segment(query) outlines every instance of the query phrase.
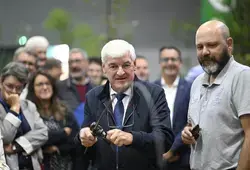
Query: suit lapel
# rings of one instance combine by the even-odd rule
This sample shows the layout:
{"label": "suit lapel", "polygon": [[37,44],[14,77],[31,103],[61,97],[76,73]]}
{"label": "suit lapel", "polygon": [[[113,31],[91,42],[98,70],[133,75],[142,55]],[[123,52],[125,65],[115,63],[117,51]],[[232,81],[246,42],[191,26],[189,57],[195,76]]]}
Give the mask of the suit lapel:
{"label": "suit lapel", "polygon": [[31,129],[33,129],[34,123],[34,118],[28,107],[27,101],[21,101],[21,106],[22,112],[29,125]]}
{"label": "suit lapel", "polygon": [[0,103],[0,111],[1,115],[0,113],[1,118],[4,118],[6,115],[7,114],[3,105]]}
{"label": "suit lapel", "polygon": [[180,78],[179,83],[177,89],[177,91],[174,104],[173,119],[173,123],[174,125],[175,121],[178,111],[178,109],[181,105],[182,97],[184,93],[185,87],[183,83],[183,80],[181,79]]}

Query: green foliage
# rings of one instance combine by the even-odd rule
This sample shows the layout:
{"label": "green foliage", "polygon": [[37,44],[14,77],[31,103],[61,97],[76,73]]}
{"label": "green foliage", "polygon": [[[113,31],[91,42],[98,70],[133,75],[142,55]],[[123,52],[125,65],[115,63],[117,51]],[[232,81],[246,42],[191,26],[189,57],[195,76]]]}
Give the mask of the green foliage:
{"label": "green foliage", "polygon": [[234,55],[237,61],[250,66],[250,26],[249,28],[250,20],[250,10],[249,12],[248,8],[250,5],[250,0],[238,0],[235,8],[232,8],[232,12],[230,16],[224,19],[226,23],[230,29],[230,33],[234,40]]}
{"label": "green foliage", "polygon": [[191,47],[193,46],[193,42],[189,42],[191,41],[190,37],[193,37],[195,34],[196,30],[198,26],[199,25],[191,23],[187,23],[184,21],[178,21],[174,19],[173,19],[170,24],[170,31],[175,38],[182,41],[184,43],[185,47]]}
{"label": "green foliage", "polygon": [[[131,41],[133,36],[133,28],[132,24],[126,23],[125,13],[130,3],[130,0],[108,0],[107,3],[108,7],[109,6],[108,10],[108,15],[106,19],[107,29],[107,38],[110,39],[121,38],[126,40]],[[126,27],[126,31],[122,28]]]}
{"label": "green foliage", "polygon": [[63,9],[58,8],[54,8],[49,14],[47,18],[44,23],[45,28],[46,28],[53,31],[57,31],[59,35],[61,43],[64,43],[69,45],[70,46],[73,44],[74,40],[74,38],[73,34],[71,30],[71,20],[72,22],[71,16],[68,12]]}
{"label": "green foliage", "polygon": [[98,56],[100,55],[101,47],[106,39],[106,37],[102,35],[98,35],[94,33],[93,29],[90,25],[86,24],[80,24],[76,26],[73,31],[74,34],[75,35],[73,36],[78,38],[75,38],[76,44],[78,44],[86,50],[90,56]]}
{"label": "green foliage", "polygon": [[60,43],[65,44],[63,43],[70,45],[68,46],[72,46],[75,44],[79,44],[79,46],[87,51],[90,56],[95,56],[100,55],[100,50],[101,46],[103,43],[103,36],[98,35],[94,33],[93,28],[89,25],[85,23],[78,24],[73,26],[72,22],[72,18],[70,14],[65,10],[64,9],[56,8],[51,11],[48,16],[44,23],[45,28],[49,29],[50,30],[58,32],[60,39]]}
{"label": "green foliage", "polygon": [[[76,44],[80,47],[86,50],[90,56],[99,56],[101,48],[106,41],[110,39],[118,38],[122,38],[127,40],[131,40],[133,36],[132,31],[133,33],[133,29],[132,24],[127,24],[124,15],[129,4],[130,0],[106,0],[107,4],[109,8],[104,24],[107,25],[107,35],[100,35],[95,33],[90,25],[86,23],[82,23],[74,25],[72,22],[72,18],[69,12],[65,10],[60,8],[56,8],[51,11],[46,19],[44,23],[45,28],[52,31],[56,31],[59,35],[60,39],[60,43],[64,43],[72,46]],[[82,0],[86,3],[91,3],[91,0]],[[127,29],[120,29],[125,27]],[[121,30],[125,30],[122,33]]]}

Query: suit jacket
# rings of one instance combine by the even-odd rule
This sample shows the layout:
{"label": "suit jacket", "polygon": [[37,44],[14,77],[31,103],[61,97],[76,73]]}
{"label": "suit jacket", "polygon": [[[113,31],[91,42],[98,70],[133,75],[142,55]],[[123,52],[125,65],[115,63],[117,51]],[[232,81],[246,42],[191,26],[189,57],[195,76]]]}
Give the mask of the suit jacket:
{"label": "suit jacket", "polygon": [[[64,101],[65,101],[67,105],[71,110],[73,112],[80,106],[81,102],[80,97],[82,94],[79,94],[76,87],[74,83],[72,83],[72,78],[69,77],[68,79],[61,81],[57,83],[58,93],[59,98]],[[93,88],[93,85],[91,83],[87,83],[87,92]]]}
{"label": "suit jacket", "polygon": [[2,139],[1,130],[0,133],[0,169],[5,170],[9,170],[9,168],[7,164],[6,163],[5,155],[4,152]]}
{"label": "suit jacket", "polygon": [[[159,170],[160,168],[162,158],[162,154],[170,148],[174,138],[172,130],[171,131],[169,109],[165,97],[164,91],[156,85],[147,82],[143,82],[135,78],[132,90],[133,96],[128,106],[125,116],[124,122],[125,126],[121,130],[132,133],[133,137],[133,141],[131,145],[121,147],[118,158],[119,162],[119,169],[128,170]],[[102,112],[105,111],[100,120],[100,124],[106,132],[111,129],[110,127],[115,125],[112,107],[110,100],[109,81],[104,86],[100,86],[93,89],[87,94],[87,101],[85,107],[85,111],[83,127],[88,127],[93,122],[97,121],[100,117]],[[87,154],[93,156],[94,167],[99,170],[115,170],[117,161],[116,157],[115,146],[107,143],[99,137],[97,143],[88,150]]]}
{"label": "suit jacket", "polygon": [[[176,98],[175,98],[173,114],[173,124],[172,128],[175,135],[175,140],[171,148],[171,150],[180,154],[181,156],[180,160],[177,164],[181,166],[189,165],[190,148],[186,145],[181,142],[180,144],[180,138],[179,140],[181,132],[187,124],[187,117],[189,104],[190,96],[191,83],[190,83],[185,80],[181,78],[180,77],[179,83],[177,89]],[[161,79],[155,81],[155,84],[162,86],[161,83]]]}
{"label": "suit jacket", "polygon": [[[31,155],[32,162],[34,170],[41,170],[40,165],[41,162],[43,157],[41,149],[40,149],[43,144],[47,141],[48,137],[48,131],[46,126],[37,111],[35,104],[27,100],[21,100],[20,102],[22,111],[31,129],[29,132],[22,136],[21,136],[14,140],[24,149],[25,153]],[[2,133],[3,139],[3,143],[5,144],[9,144],[13,142],[21,122],[18,117],[17,117],[11,113],[6,113],[4,107],[0,102],[0,126]],[[14,154],[10,155],[6,155],[6,159],[7,163],[11,170],[17,170],[19,169],[18,164],[18,158],[17,154]]]}

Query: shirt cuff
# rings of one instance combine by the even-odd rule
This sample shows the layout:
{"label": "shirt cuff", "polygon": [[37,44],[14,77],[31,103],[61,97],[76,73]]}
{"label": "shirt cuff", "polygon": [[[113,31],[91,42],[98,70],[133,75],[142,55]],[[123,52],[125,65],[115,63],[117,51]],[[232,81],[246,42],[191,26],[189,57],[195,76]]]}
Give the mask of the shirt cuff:
{"label": "shirt cuff", "polygon": [[16,112],[12,110],[10,110],[8,111],[17,117],[20,115]]}

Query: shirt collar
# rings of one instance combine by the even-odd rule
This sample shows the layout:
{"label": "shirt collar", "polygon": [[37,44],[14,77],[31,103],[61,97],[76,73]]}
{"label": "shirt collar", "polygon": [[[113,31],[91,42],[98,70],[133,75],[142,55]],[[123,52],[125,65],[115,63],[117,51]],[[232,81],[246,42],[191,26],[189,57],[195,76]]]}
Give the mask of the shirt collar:
{"label": "shirt collar", "polygon": [[[124,92],[123,93],[127,95],[125,96],[131,97],[132,95],[132,86],[131,86]],[[116,91],[112,89],[111,85],[109,85],[110,91],[110,98],[112,98],[112,96],[117,94],[117,92]]]}
{"label": "shirt collar", "polygon": [[[172,85],[172,87],[177,87],[179,83],[180,77],[181,76],[177,76],[175,80]],[[162,76],[161,80],[161,84],[162,86],[166,86],[168,84],[166,84],[164,79]]]}
{"label": "shirt collar", "polygon": [[[220,72],[216,78],[213,84],[220,85],[222,81],[223,81],[226,76],[227,71],[233,62],[235,61],[233,56],[232,56],[224,67]],[[209,84],[209,75],[206,73],[205,73],[202,81],[202,85],[205,86],[209,86],[210,82]]]}

